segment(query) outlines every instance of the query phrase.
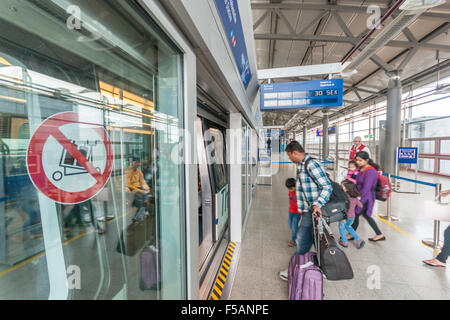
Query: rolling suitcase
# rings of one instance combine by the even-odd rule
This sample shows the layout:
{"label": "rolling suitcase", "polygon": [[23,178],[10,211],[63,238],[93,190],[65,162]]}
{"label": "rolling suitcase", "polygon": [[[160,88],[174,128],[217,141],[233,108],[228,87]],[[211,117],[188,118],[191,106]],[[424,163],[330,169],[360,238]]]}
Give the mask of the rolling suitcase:
{"label": "rolling suitcase", "polygon": [[159,251],[155,246],[151,246],[143,249],[140,255],[140,268],[141,266],[140,275],[140,290],[146,290],[157,289],[159,284],[160,278],[160,266]]}
{"label": "rolling suitcase", "polygon": [[319,267],[315,264],[316,254],[312,252],[309,252],[303,255],[294,255],[290,260],[288,276],[289,300],[323,300],[323,277],[322,272]]}
{"label": "rolling suitcase", "polygon": [[[151,226],[152,228],[151,232],[154,236],[149,238],[152,244],[154,239],[154,245],[151,245],[144,248],[140,254],[140,290],[150,290],[154,289],[158,290],[160,286],[161,276],[161,264],[158,231],[157,215],[155,212],[153,216],[154,222]],[[155,230],[153,231],[153,226]]]}

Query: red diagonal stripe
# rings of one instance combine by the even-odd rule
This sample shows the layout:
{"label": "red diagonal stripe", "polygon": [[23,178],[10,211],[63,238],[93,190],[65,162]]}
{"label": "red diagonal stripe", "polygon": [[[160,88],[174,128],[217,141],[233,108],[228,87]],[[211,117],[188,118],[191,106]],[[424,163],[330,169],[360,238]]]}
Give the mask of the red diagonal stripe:
{"label": "red diagonal stripe", "polygon": [[78,163],[82,165],[92,177],[96,179],[98,183],[103,183],[103,176],[99,172],[86,158],[74,145],[71,141],[67,139],[63,133],[57,128],[53,129],[51,134],[63,147],[73,157],[78,161]]}

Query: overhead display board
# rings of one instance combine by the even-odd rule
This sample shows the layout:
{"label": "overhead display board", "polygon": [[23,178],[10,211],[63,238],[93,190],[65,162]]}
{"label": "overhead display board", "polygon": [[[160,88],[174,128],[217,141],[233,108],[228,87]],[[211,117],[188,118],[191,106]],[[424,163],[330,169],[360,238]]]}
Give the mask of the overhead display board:
{"label": "overhead display board", "polygon": [[328,80],[318,80],[299,82],[291,82],[267,84],[261,85],[260,106],[261,111],[274,111],[282,109],[320,108],[329,107],[337,107],[342,106],[343,100],[343,79],[332,79]]}
{"label": "overhead display board", "polygon": [[235,61],[239,70],[241,78],[246,90],[252,77],[243,31],[240,14],[239,13],[238,4],[237,0],[215,0],[216,5],[226,33],[228,38],[228,41],[233,53]]}

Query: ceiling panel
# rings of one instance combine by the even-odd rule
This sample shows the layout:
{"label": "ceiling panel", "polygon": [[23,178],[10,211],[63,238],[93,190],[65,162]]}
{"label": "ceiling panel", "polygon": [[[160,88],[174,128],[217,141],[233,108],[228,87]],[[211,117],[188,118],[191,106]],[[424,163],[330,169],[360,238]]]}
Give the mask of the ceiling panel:
{"label": "ceiling panel", "polygon": [[[274,43],[273,59],[273,67],[279,67],[298,66],[303,60],[306,65],[311,63],[310,57],[305,55],[310,45],[320,47],[313,48],[312,59],[312,64],[340,62],[353,49],[354,44],[347,42],[335,42],[288,40],[255,40],[258,68],[268,68],[268,63],[270,52],[269,48],[270,42]],[[279,9],[297,34],[302,31],[304,35],[313,35],[324,13],[329,9],[327,0],[282,0],[280,6],[289,6],[289,9]],[[378,4],[384,10],[393,2],[389,0],[338,0],[338,13],[354,38],[364,36],[369,30],[367,24],[371,14],[359,9],[359,11],[349,11],[347,6],[366,8],[368,4]],[[378,91],[384,90],[388,83],[388,77],[385,72],[371,60],[366,60],[357,69],[357,73],[343,79],[346,87],[354,85],[363,89]],[[427,13],[437,13],[449,17],[445,18],[433,16],[421,17],[409,26],[410,32],[418,41],[446,22],[450,22],[450,0],[446,5],[428,10]],[[436,50],[420,48],[403,70],[402,78],[408,78],[437,64]],[[395,70],[407,55],[409,48],[404,46],[400,47],[386,46],[376,52],[378,57],[386,63],[390,62]],[[290,30],[282,18],[275,19],[275,14],[268,14],[255,31],[255,34],[271,34],[276,29],[270,30],[272,17],[272,24],[277,20],[276,34],[289,35]],[[347,38],[346,33],[332,14],[322,31],[316,35]],[[272,123],[283,125],[283,121],[297,113],[293,111],[289,113],[267,112],[262,113],[267,125],[266,120]],[[373,96],[368,92],[358,91],[359,97],[351,91],[344,96],[344,100],[357,101],[354,106],[360,106],[359,98],[367,99]],[[450,37],[448,31],[433,39],[430,43],[450,46]],[[407,32],[401,32],[393,41],[410,42]],[[267,9],[254,9],[253,15],[254,23],[265,13]],[[440,54],[441,62],[450,58],[450,52],[441,50]],[[295,5],[311,5],[320,10],[303,9],[299,11]],[[251,3],[272,3],[268,0],[252,0]],[[297,81],[299,79],[277,79],[276,82]],[[378,30],[371,36],[372,40],[382,30]],[[317,115],[322,116],[318,110],[309,110]],[[393,20],[392,16],[383,25],[389,24]],[[300,118],[307,116],[307,111],[303,111]],[[323,58],[321,45],[325,44]],[[324,79],[323,75],[311,79]],[[360,51],[355,51],[353,58],[357,56]],[[347,102],[343,106],[353,105]],[[401,13],[397,11],[393,15]]]}
{"label": "ceiling panel", "polygon": [[438,27],[445,22],[441,19],[436,19],[432,20],[428,19],[420,19],[420,16],[419,19],[412,23],[408,28],[412,33],[417,40],[419,40],[426,36],[427,34]]}

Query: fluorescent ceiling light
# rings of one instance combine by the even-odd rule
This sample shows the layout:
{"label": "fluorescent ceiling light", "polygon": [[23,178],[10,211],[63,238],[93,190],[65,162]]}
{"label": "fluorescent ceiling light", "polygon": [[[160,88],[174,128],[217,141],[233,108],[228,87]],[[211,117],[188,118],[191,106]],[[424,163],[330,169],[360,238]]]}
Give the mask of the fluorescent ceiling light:
{"label": "fluorescent ceiling light", "polygon": [[355,69],[351,70],[344,72],[345,71],[341,72],[341,76],[344,78],[349,78],[358,73],[359,72]]}
{"label": "fluorescent ceiling light", "polygon": [[447,2],[445,1],[447,0],[407,0],[401,5],[399,9],[402,10],[411,10],[426,9],[441,5]]}

